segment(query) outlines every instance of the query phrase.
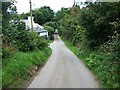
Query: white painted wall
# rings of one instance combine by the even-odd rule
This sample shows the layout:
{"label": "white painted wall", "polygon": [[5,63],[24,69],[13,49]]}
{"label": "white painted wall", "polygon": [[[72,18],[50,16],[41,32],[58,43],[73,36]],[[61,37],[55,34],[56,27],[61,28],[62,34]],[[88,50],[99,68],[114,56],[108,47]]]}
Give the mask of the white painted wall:
{"label": "white painted wall", "polygon": [[43,32],[38,34],[40,35],[38,36],[47,36],[48,38],[48,32]]}

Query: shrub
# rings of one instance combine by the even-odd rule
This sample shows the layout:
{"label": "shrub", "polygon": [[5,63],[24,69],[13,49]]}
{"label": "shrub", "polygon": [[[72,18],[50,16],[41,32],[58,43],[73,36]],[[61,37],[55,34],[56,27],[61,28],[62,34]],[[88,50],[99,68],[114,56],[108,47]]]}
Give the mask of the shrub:
{"label": "shrub", "polygon": [[42,49],[48,46],[48,43],[46,39],[44,38],[46,37],[39,37],[39,39],[37,43],[36,44],[37,48]]}
{"label": "shrub", "polygon": [[2,46],[2,58],[5,58],[10,56],[10,52],[8,48],[3,48]]}
{"label": "shrub", "polygon": [[44,27],[47,31],[48,29],[48,34],[50,38],[50,40],[53,40],[54,38],[53,36],[54,32],[54,28],[50,26],[44,25]]}
{"label": "shrub", "polygon": [[90,55],[86,60],[87,64],[90,68],[94,68],[96,63],[96,55],[94,54],[90,54]]}
{"label": "shrub", "polygon": [[90,55],[86,60],[88,67],[93,70],[93,71],[96,75],[99,80],[101,80],[101,82],[103,86],[109,88],[107,87],[118,88],[120,85],[120,84],[118,80],[119,78],[119,71],[120,67],[119,67],[120,49],[119,51],[120,47],[120,41],[118,36],[114,36],[114,38],[113,38],[107,42],[103,45],[101,47],[99,50],[98,55],[96,54],[90,54]]}

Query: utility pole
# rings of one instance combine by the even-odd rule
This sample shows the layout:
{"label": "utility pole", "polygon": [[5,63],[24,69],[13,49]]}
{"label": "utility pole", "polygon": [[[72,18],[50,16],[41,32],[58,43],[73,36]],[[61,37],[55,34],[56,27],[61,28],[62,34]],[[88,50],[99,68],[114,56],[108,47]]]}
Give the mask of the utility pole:
{"label": "utility pole", "polygon": [[31,0],[29,0],[30,6],[30,10],[31,22],[31,31],[33,31],[33,23],[32,18],[33,20],[32,15],[32,7]]}
{"label": "utility pole", "polygon": [[80,1],[82,0],[79,0],[79,7],[80,7],[82,2]]}
{"label": "utility pole", "polygon": [[73,8],[75,5],[75,0],[74,0],[73,4]]}

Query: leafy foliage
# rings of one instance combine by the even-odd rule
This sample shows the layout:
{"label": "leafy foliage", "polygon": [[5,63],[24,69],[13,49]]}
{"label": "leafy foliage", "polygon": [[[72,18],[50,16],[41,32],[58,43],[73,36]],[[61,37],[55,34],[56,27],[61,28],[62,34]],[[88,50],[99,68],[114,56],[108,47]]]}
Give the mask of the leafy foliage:
{"label": "leafy foliage", "polygon": [[[22,51],[24,52],[28,51],[32,51],[36,49],[44,49],[42,48],[47,47],[48,43],[46,40],[41,37],[38,36],[37,33],[33,32],[28,32],[30,31],[25,30],[25,23],[20,21],[17,19],[16,19],[15,15],[16,14],[12,12],[16,12],[16,8],[12,6],[14,5],[11,3],[6,3],[4,4],[3,5],[4,12],[3,15],[3,23],[4,21],[2,31],[3,31],[3,38],[2,36],[3,42],[3,53],[2,51],[3,55],[1,56],[5,57],[9,56],[14,53],[18,51]],[[11,19],[15,20],[16,21],[11,21],[9,18],[7,21],[6,18],[8,17],[12,17]],[[7,7],[8,8],[10,9],[8,13],[7,11]],[[4,8],[5,6],[5,10]],[[5,11],[6,9],[6,13]],[[6,20],[6,22],[5,21]]]}
{"label": "leafy foliage", "polygon": [[61,9],[61,11],[58,11],[56,14],[55,18],[59,25],[59,33],[68,41],[76,47],[74,48],[72,48],[73,46],[70,47],[73,52],[79,57],[83,59],[83,60],[87,65],[96,75],[99,80],[100,80],[103,87],[107,87],[118,88],[120,85],[119,80],[118,82],[119,75],[118,77],[119,73],[120,57],[119,51],[120,47],[120,2],[115,3],[103,2],[101,3],[86,3],[86,7],[85,7],[81,9],[77,6],[67,9]]}
{"label": "leafy foliage", "polygon": [[[20,21],[19,22],[20,15],[19,17],[16,13],[16,8],[13,3],[5,2],[2,7],[3,11],[2,15],[1,15],[3,18],[3,25],[2,32],[3,30],[2,39],[2,62],[3,60],[2,65],[2,88],[13,87],[11,88],[20,86],[20,84],[24,83],[22,82],[28,80],[28,78],[30,78],[32,71],[30,70],[34,70],[35,72],[35,68],[38,67],[38,68],[44,65],[46,62],[48,58],[48,57],[51,53],[51,52],[50,48],[47,48],[48,44],[48,41],[43,37],[39,37],[36,32],[32,32],[25,30],[25,23]],[[9,11],[8,13],[8,9],[9,7]],[[10,21],[13,20],[15,21]]]}
{"label": "leafy foliage", "polygon": [[34,10],[33,11],[33,15],[35,19],[35,22],[41,25],[45,24],[47,22],[52,21],[54,17],[54,13],[53,10],[50,9],[50,7],[45,6],[38,9]]}
{"label": "leafy foliage", "polygon": [[53,40],[54,39],[53,35],[54,31],[54,28],[45,24],[44,27],[44,29],[48,30],[48,34],[50,38],[50,40]]}
{"label": "leafy foliage", "polygon": [[[9,48],[8,45],[9,47],[12,43],[13,44],[12,46],[14,46],[17,50],[26,52],[27,51],[32,51],[38,48],[38,49],[42,49],[48,45],[46,40],[43,38],[38,36],[36,32],[30,32],[26,31],[23,24],[25,24],[21,22],[19,23],[17,24],[19,25],[11,26],[8,28],[7,27],[3,33],[4,34],[3,39],[3,45],[4,43],[3,47],[4,48],[3,51],[4,55],[3,53],[3,57],[4,57],[8,56],[4,54],[6,53],[6,54],[10,52],[6,52],[10,50],[9,49]],[[7,48],[8,48],[8,49],[9,50],[5,51]],[[5,45],[6,47],[6,49],[4,47]],[[5,38],[6,37],[8,38]]]}
{"label": "leafy foliage", "polygon": [[90,54],[90,55],[87,59],[86,57],[86,61],[89,68],[90,67],[97,76],[102,82],[101,82],[106,88],[111,87],[113,87],[118,88],[120,84],[118,83],[119,81],[118,82],[119,76],[119,62],[120,54],[119,56],[120,50],[119,52],[120,46],[120,41],[116,35],[115,38],[112,39],[112,41],[110,41],[101,46],[101,48],[99,50],[99,55],[95,54]]}

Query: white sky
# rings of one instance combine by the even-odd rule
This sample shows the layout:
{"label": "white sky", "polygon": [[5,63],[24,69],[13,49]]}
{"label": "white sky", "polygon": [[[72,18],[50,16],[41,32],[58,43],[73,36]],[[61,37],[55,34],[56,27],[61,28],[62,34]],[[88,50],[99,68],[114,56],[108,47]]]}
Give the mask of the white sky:
{"label": "white sky", "polygon": [[[70,7],[72,7],[74,0],[31,0],[32,4],[32,9],[39,8],[43,6],[50,6],[50,8],[56,12],[62,8],[60,7],[67,7],[65,8]],[[17,7],[17,12],[20,14],[24,12],[24,13],[29,12],[30,8],[29,10],[30,6],[29,5],[29,0],[15,0],[18,2],[15,4]],[[76,0],[76,2],[81,1],[86,1],[84,0]]]}

